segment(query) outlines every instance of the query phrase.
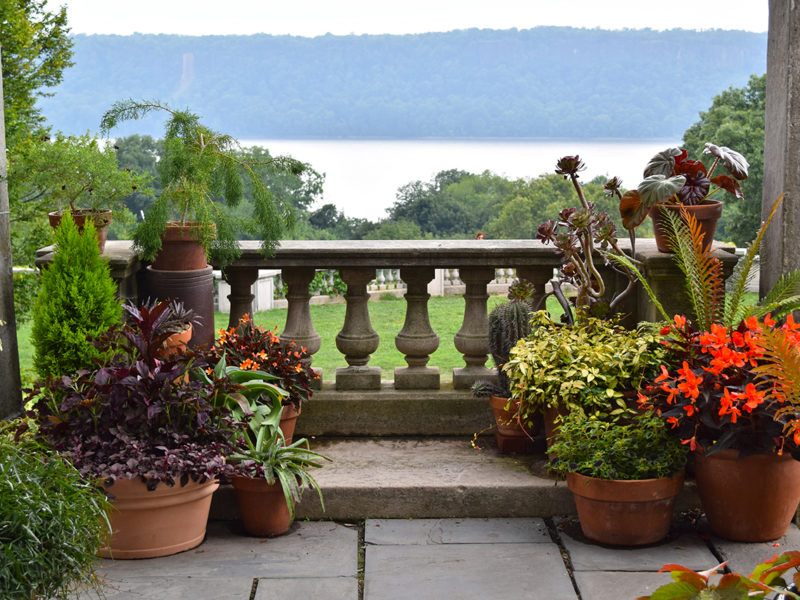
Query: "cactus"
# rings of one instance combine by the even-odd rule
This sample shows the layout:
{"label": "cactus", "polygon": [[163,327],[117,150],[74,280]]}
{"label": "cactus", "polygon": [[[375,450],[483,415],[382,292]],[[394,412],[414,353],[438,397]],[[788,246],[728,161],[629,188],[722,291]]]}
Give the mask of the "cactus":
{"label": "cactus", "polygon": [[510,397],[509,382],[502,368],[509,359],[509,353],[517,341],[527,336],[530,332],[530,321],[532,309],[529,299],[533,291],[533,284],[525,280],[519,280],[512,283],[508,293],[509,301],[496,306],[489,315],[489,331],[488,338],[490,352],[498,372],[498,379],[497,384],[484,381],[477,382],[471,389],[476,396],[485,396],[492,395],[504,397]]}

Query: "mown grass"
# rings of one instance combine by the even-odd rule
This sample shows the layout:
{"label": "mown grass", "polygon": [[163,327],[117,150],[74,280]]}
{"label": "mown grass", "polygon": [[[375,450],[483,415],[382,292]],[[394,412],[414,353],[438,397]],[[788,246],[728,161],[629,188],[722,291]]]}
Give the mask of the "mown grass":
{"label": "mown grass", "polygon": [[[453,345],[453,338],[462,325],[464,310],[464,299],[460,296],[431,297],[428,307],[431,326],[440,338],[439,347],[431,356],[429,365],[439,367],[443,381],[452,380],[452,369],[464,366],[463,358]],[[403,354],[395,348],[394,338],[404,325],[406,305],[405,299],[387,295],[379,300],[370,302],[369,309],[371,324],[380,337],[379,349],[371,356],[369,365],[382,367],[382,378],[392,380],[394,367],[406,365]],[[336,349],[335,338],[343,326],[346,304],[330,304],[310,306],[313,326],[322,338],[322,347],[314,356],[313,366],[323,368],[323,380],[334,380],[336,367],[347,367],[342,354]],[[33,381],[33,349],[30,343],[30,332],[32,323],[28,322],[18,327],[18,339],[21,369],[24,381]],[[286,309],[274,309],[256,313],[255,320],[261,326],[282,332],[285,323]],[[228,314],[215,313],[215,331],[228,326]],[[505,296],[491,296],[488,302],[488,310],[506,300]],[[561,314],[554,302],[547,305],[552,314]]]}

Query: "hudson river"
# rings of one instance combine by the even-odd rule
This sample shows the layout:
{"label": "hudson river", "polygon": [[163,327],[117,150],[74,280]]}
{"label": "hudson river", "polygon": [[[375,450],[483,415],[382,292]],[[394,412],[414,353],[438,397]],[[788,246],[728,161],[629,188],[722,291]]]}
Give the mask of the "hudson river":
{"label": "hudson river", "polygon": [[578,154],[587,165],[581,179],[588,181],[597,175],[618,176],[629,189],[637,186],[646,163],[656,152],[681,143],[674,140],[458,140],[242,140],[242,146],[263,145],[274,155],[288,155],[312,165],[315,170],[326,175],[323,203],[334,203],[347,217],[358,217],[376,221],[387,217],[386,211],[395,201],[398,188],[416,180],[429,182],[437,172],[449,169],[459,169],[473,173],[481,173],[486,170],[512,179],[536,177],[554,171],[556,162],[561,156]]}

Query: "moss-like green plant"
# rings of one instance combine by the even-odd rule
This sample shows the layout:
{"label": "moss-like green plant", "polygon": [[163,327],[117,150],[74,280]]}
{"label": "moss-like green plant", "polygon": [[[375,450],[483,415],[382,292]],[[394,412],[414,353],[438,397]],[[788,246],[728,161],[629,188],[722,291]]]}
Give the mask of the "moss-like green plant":
{"label": "moss-like green plant", "polygon": [[687,450],[677,437],[670,434],[664,421],[653,414],[638,415],[625,424],[606,422],[574,412],[561,419],[557,436],[549,451],[555,458],[548,463],[551,470],[562,475],[572,472],[595,478],[619,480],[634,480],[669,477],[684,469],[687,457]]}
{"label": "moss-like green plant", "polygon": [[[244,158],[234,137],[216,132],[201,124],[197,115],[185,110],[175,110],[157,101],[126,100],[115,103],[102,117],[101,128],[106,133],[125,120],[138,119],[155,111],[167,114],[164,154],[158,165],[163,191],[149,209],[145,219],[137,228],[134,238],[136,248],[144,259],[153,260],[161,247],[161,237],[169,221],[174,220],[181,224],[191,222],[196,224],[200,240],[208,256],[213,254],[215,266],[221,267],[233,260],[240,254],[236,241],[242,232],[262,240],[262,248],[268,256],[286,229],[294,224],[293,208],[270,193],[256,171],[257,166],[268,165],[277,170],[299,176],[308,166],[291,158],[275,157],[263,162],[251,162]],[[252,186],[254,210],[247,218],[235,218],[223,209],[223,204],[215,201],[221,197],[229,207],[237,206],[242,199],[245,181]]]}
{"label": "moss-like green plant", "polygon": [[108,264],[101,258],[93,224],[88,220],[83,233],[79,232],[67,213],[56,233],[56,247],[52,264],[43,271],[40,290],[34,308],[31,340],[34,347],[34,366],[40,377],[72,374],[81,369],[90,369],[99,354],[87,336],[96,336],[121,320],[121,306],[116,296],[116,286],[109,273]]}
{"label": "moss-like green plant", "polygon": [[83,479],[75,468],[67,461],[27,437],[15,442],[7,432],[0,428],[0,554],[0,596],[5,600],[29,600],[33,598],[51,598],[66,599],[78,584],[99,587],[93,568],[98,548],[104,544],[111,529],[106,517],[108,503],[100,487]]}
{"label": "moss-like green plant", "polygon": [[519,402],[520,418],[526,423],[532,423],[534,416],[549,407],[555,407],[608,420],[614,420],[631,415],[622,391],[637,389],[644,378],[653,376],[663,360],[664,349],[660,346],[657,332],[646,325],[634,330],[627,330],[614,321],[582,316],[572,325],[556,324],[543,310],[533,314],[531,321],[531,333],[514,347],[504,369],[509,378],[512,403]]}

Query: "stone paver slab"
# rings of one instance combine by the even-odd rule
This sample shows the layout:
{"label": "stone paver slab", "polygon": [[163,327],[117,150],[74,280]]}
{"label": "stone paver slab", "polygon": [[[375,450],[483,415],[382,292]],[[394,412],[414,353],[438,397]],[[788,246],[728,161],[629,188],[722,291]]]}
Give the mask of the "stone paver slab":
{"label": "stone paver slab", "polygon": [[616,548],[603,546],[589,542],[580,536],[578,527],[570,525],[564,528],[559,527],[560,538],[569,554],[574,571],[619,571],[656,572],[666,563],[678,563],[694,569],[706,569],[717,564],[716,559],[700,536],[694,533],[685,533],[660,544],[635,548]]}
{"label": "stone paver slab", "polygon": [[[249,600],[252,591],[253,579],[245,577],[215,577],[211,578],[190,576],[174,577],[166,577],[156,572],[152,572],[149,577],[118,578],[112,577],[104,577],[105,584],[103,591],[107,600],[217,600]],[[75,597],[75,600],[97,600],[97,594],[87,592]]]}
{"label": "stone paver slab", "polygon": [[556,544],[515,544],[491,544],[380,545],[368,546],[366,550],[364,600],[440,600],[446,598],[457,598],[461,600],[482,600],[505,597],[524,598],[546,598],[550,600],[575,600],[576,596]]}
{"label": "stone paver slab", "polygon": [[713,545],[724,560],[728,561],[728,566],[731,571],[749,575],[757,564],[782,552],[790,550],[800,550],[800,531],[796,525],[791,524],[785,535],[778,539],[770,542],[756,543],[745,543],[728,541],[712,535],[711,540]]}
{"label": "stone paver slab", "polygon": [[227,523],[213,522],[209,524],[207,540],[195,549],[168,557],[142,560],[103,560],[100,566],[101,572],[112,577],[133,578],[148,577],[155,573],[165,576],[196,577],[246,577],[250,579],[264,577],[286,577],[290,578],[355,576],[357,572],[357,550],[358,530],[332,522],[309,522],[295,523],[288,534],[271,539],[250,537],[231,532]]}
{"label": "stone paver slab", "polygon": [[500,543],[548,543],[552,542],[543,518],[533,518],[499,519],[501,518],[481,519],[426,519],[404,520],[371,519],[366,521],[365,532],[365,542],[369,544],[389,545],[400,544],[425,545],[429,544]]}
{"label": "stone paver slab", "polygon": [[[338,578],[309,578],[293,579],[289,578],[271,579],[259,579],[254,600],[271,600],[296,598],[306,600],[358,600],[358,580],[354,577],[340,577]],[[220,600],[227,597],[221,596]]]}
{"label": "stone paver slab", "polygon": [[602,571],[576,571],[574,575],[582,600],[630,600],[651,594],[659,587],[672,581],[670,573]]}

